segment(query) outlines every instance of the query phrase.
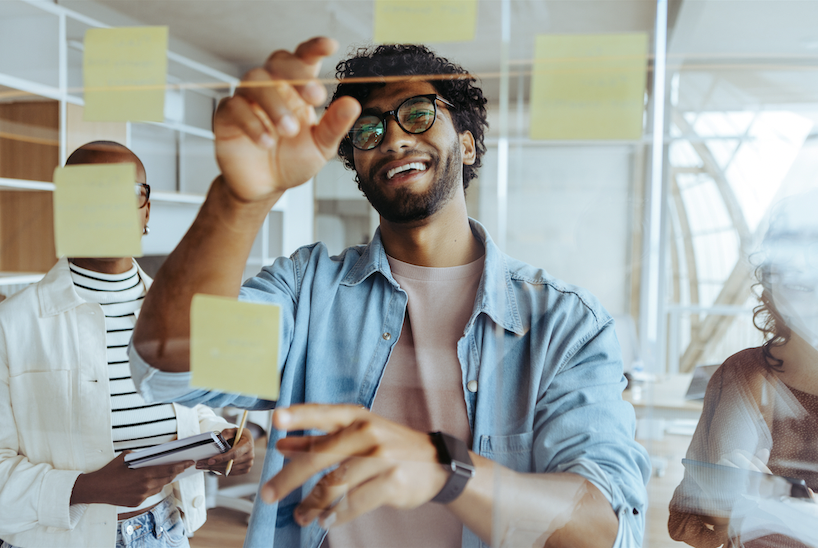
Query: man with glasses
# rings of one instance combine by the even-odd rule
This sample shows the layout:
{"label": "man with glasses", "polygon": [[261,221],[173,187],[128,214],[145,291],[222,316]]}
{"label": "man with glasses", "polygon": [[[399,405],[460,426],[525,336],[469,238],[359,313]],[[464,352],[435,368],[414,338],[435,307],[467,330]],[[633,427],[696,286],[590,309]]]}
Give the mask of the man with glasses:
{"label": "man with glasses", "polygon": [[[194,462],[130,469],[124,462],[126,452],[213,430],[220,431],[229,440],[236,430],[209,408],[147,403],[135,390],[128,363],[127,346],[143,299],[152,282],[131,257],[111,258],[61,258],[42,280],[0,304],[0,535],[2,547],[65,547],[188,546],[186,537],[203,524],[206,515],[203,473],[173,479]],[[148,232],[150,190],[142,162],[127,148],[114,142],[93,142],[78,148],[68,159],[65,165],[127,163],[136,164],[135,199],[143,234]],[[195,466],[224,472],[228,460],[234,457],[233,474],[246,474],[253,462],[252,436],[247,432],[233,450]]]}
{"label": "man with glasses", "polygon": [[[466,216],[465,189],[475,176],[485,149],[486,99],[467,72],[421,46],[385,46],[362,50],[336,67],[340,84],[320,121],[313,108],[325,102],[324,88],[315,81],[321,59],[335,51],[335,42],[320,37],[301,44],[294,53],[278,51],[262,67],[250,71],[234,96],[220,103],[215,116],[216,156],[221,169],[193,226],[164,266],[137,322],[130,360],[137,386],[148,399],[276,409],[262,485],[246,540],[246,546],[442,546],[641,546],[649,469],[647,454],[634,440],[634,412],[620,397],[624,385],[621,357],[611,318],[591,295],[501,253],[480,224]],[[281,392],[278,402],[189,388],[189,309],[192,295],[201,292],[277,304],[282,307]],[[336,151],[355,174],[358,185],[380,215],[380,225],[371,242],[330,258],[323,244],[303,247],[238,287],[247,256],[264,217],[285,191],[310,179]]]}

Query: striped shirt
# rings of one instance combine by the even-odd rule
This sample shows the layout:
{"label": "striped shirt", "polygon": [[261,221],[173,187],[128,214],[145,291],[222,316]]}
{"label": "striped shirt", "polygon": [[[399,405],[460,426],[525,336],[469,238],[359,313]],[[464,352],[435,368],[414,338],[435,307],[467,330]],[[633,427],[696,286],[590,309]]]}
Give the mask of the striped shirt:
{"label": "striped shirt", "polygon": [[120,274],[106,274],[88,270],[69,262],[72,279],[78,294],[84,301],[101,304],[105,317],[108,371],[111,397],[113,447],[117,454],[126,449],[136,450],[177,439],[176,417],[172,404],[147,404],[137,391],[131,377],[127,348],[134,328],[136,319],[135,312],[140,308],[146,293],[146,288],[135,265],[127,272]]}

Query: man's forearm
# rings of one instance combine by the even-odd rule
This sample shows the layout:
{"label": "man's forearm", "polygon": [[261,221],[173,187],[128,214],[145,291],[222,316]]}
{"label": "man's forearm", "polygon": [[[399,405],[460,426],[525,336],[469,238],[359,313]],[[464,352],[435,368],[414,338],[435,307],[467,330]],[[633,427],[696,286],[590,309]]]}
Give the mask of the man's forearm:
{"label": "man's forearm", "polygon": [[133,337],[133,344],[141,356],[154,367],[165,371],[180,372],[189,370],[189,342],[190,328],[189,313],[192,297],[197,293],[235,297],[238,293],[244,268],[257,232],[267,214],[283,193],[278,193],[252,203],[242,202],[231,193],[221,177],[215,180],[197,217],[185,236],[160,269],[142,307]]}
{"label": "man's forearm", "polygon": [[468,528],[491,545],[510,545],[541,546],[551,548],[596,548],[613,546],[618,531],[618,520],[608,501],[595,486],[579,475],[570,473],[530,474],[517,473],[479,456],[471,454],[477,472],[461,496],[448,506]]}

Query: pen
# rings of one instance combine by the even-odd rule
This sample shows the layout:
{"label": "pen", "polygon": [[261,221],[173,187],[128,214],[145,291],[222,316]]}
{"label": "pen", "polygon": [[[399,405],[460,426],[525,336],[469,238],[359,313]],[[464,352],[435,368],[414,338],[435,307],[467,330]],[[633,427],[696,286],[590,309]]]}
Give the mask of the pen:
{"label": "pen", "polygon": [[[248,410],[244,410],[243,415],[241,420],[235,437],[233,443],[233,448],[239,442],[245,426],[248,414]],[[233,458],[228,462],[225,473],[225,477],[229,475],[233,465]]]}

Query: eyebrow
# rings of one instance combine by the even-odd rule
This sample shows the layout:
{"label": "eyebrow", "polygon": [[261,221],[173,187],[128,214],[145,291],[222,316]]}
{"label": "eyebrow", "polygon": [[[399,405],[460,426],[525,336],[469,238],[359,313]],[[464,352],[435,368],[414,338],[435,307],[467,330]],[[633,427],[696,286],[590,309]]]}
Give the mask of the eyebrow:
{"label": "eyebrow", "polygon": [[[372,114],[381,116],[386,111],[373,107],[369,107],[364,109],[363,109],[360,116]],[[401,99],[394,108],[386,110],[396,110],[406,101],[414,97],[431,94],[431,92],[428,94],[419,94],[409,95]],[[436,96],[438,94],[435,92]]]}

